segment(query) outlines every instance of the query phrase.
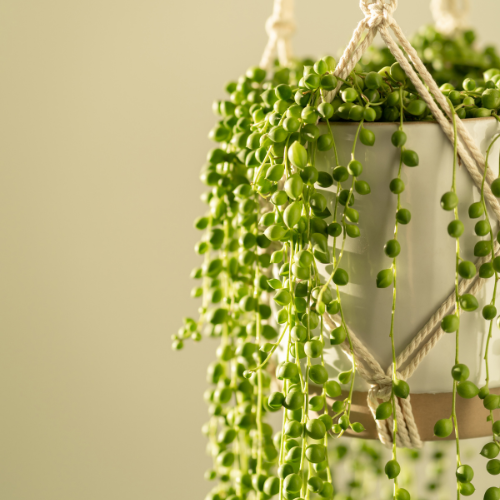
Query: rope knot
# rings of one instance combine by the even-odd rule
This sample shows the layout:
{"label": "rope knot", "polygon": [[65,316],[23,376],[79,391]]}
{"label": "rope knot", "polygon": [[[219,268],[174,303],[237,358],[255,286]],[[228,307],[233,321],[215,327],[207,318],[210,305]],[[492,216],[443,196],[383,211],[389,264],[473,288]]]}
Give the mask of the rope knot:
{"label": "rope knot", "polygon": [[280,16],[272,15],[267,19],[266,24],[266,31],[269,37],[284,39],[290,38],[294,32],[296,27],[295,22],[290,18],[285,18]]}
{"label": "rope knot", "polygon": [[268,69],[271,65],[276,52],[280,65],[287,67],[292,57],[292,48],[291,39],[295,29],[293,4],[293,0],[274,0],[274,6],[272,15],[266,20],[266,29],[269,39],[261,59],[260,68]]}
{"label": "rope knot", "polygon": [[[370,390],[375,397],[382,400],[387,400],[390,396],[392,391],[392,387],[393,383],[392,376],[380,373],[372,375],[371,380],[366,381],[372,385]],[[404,380],[404,379],[401,373],[397,372],[397,376],[398,380]]]}
{"label": "rope knot", "polygon": [[368,0],[361,0],[361,8],[364,12],[367,24],[371,28],[375,28],[384,23],[391,24],[392,15],[397,6],[397,0],[389,0],[388,4],[385,0],[376,0],[372,3],[368,3]]}

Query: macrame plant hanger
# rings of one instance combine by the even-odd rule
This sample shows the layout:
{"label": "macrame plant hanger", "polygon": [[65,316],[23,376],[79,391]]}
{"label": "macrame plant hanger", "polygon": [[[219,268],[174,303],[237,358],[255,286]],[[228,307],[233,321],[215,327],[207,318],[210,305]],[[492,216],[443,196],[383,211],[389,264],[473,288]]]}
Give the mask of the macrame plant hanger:
{"label": "macrame plant hanger", "polygon": [[[450,142],[454,144],[454,131],[451,123],[453,111],[425,66],[397,23],[393,16],[399,0],[360,0],[360,7],[364,16],[355,29],[334,73],[340,79],[336,89],[325,93],[323,98],[327,103],[332,101],[342,85],[341,81],[347,79],[378,32],[387,46],[431,111],[437,122]],[[370,386],[367,402],[376,424],[379,437],[382,443],[388,447],[392,446],[392,418],[382,421],[374,419],[379,400],[386,401],[391,397],[392,379],[392,363],[385,371],[354,332],[348,327],[359,373]],[[441,321],[456,306],[454,290],[397,358],[398,379],[408,380],[424,358],[445,334],[440,327]],[[280,63],[285,66],[291,58],[291,38],[294,28],[292,0],[275,0],[273,15],[268,20],[266,24],[269,40],[261,61],[261,68],[269,68],[276,48]],[[455,116],[457,128],[457,151],[477,188],[480,190],[485,166],[485,158],[459,118]],[[396,446],[411,448],[420,448],[422,443],[413,415],[410,396],[406,399],[397,398],[396,412],[398,423]],[[450,33],[463,28],[468,9],[468,0],[462,0],[462,10],[458,10],[458,0],[432,0],[431,6],[438,28]],[[491,191],[491,184],[495,178],[491,170],[487,169],[483,195],[496,218],[500,222],[500,204]],[[476,275],[472,280],[462,279],[459,284],[459,294],[469,293],[475,295],[485,284],[485,280]],[[341,325],[341,316],[324,313],[325,322],[332,329]],[[347,340],[340,346],[347,356],[352,356]],[[494,254],[500,255],[500,246],[495,241]],[[477,260],[476,266],[483,264],[488,258],[484,257]],[[390,34],[391,29],[396,40]]]}
{"label": "macrame plant hanger", "polygon": [[[352,38],[336,68],[335,75],[345,80],[378,33],[428,106],[436,120],[450,141],[454,143],[454,132],[450,122],[453,113],[447,100],[407,39],[392,15],[397,7],[397,0],[377,0],[371,3],[366,0],[360,0],[360,7],[365,16],[355,29]],[[423,359],[444,334],[440,326],[441,319],[455,306],[455,296],[453,292],[432,316],[424,327],[397,358],[398,376],[403,380],[409,379]],[[388,400],[391,392],[391,381],[392,364],[385,372],[354,333],[350,331],[354,346],[355,354],[359,362],[358,368],[361,375],[371,386],[368,395],[368,405],[374,417],[378,404],[377,399]],[[460,119],[456,116],[458,153],[477,187],[481,189],[482,177],[485,167],[485,159]],[[414,419],[409,396],[407,399],[399,399],[396,410],[399,422],[397,438],[397,445],[412,448],[420,448],[422,444]],[[487,169],[484,190],[486,201],[498,220],[500,220],[500,206],[490,187],[494,179],[492,171]],[[460,293],[470,293],[475,295],[482,287],[485,281],[477,276],[471,280],[461,280],[459,287]],[[376,420],[377,430],[381,441],[387,446],[391,446],[391,437],[387,426],[391,424],[387,422]],[[332,328],[340,324],[340,317],[327,315],[327,321]],[[340,82],[336,89],[326,96],[327,101],[332,101],[341,86]],[[348,345],[342,345],[344,351],[350,355]],[[499,245],[495,244],[495,254],[499,254]],[[389,29],[394,33],[397,42],[392,38]],[[406,52],[408,59],[398,45],[399,43]],[[478,266],[486,260],[482,258],[478,262]],[[405,370],[400,369],[406,364]]]}

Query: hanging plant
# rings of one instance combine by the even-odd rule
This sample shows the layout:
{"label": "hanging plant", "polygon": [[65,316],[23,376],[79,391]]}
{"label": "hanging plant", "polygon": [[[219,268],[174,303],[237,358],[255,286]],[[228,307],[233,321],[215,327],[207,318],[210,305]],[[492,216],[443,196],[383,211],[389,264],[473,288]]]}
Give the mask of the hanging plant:
{"label": "hanging plant", "polygon": [[[188,338],[198,341],[205,335],[220,338],[216,361],[209,366],[206,399],[211,420],[204,426],[214,464],[206,479],[218,481],[208,500],[285,499],[333,498],[334,490],[327,443],[348,433],[365,435],[365,425],[356,419],[353,407],[356,383],[360,376],[371,384],[367,400],[376,422],[379,437],[393,452],[383,468],[397,500],[409,500],[410,494],[399,482],[401,469],[397,446],[419,447],[422,443],[411,410],[409,377],[429,350],[445,333],[455,334],[455,360],[450,377],[453,399],[449,413],[435,423],[434,434],[441,439],[455,433],[457,455],[456,474],[458,495],[473,494],[473,469],[461,460],[456,398],[480,398],[488,414],[492,440],[480,453],[489,459],[487,470],[492,474],[499,474],[500,421],[495,421],[493,411],[500,407],[500,396],[489,390],[489,367],[500,261],[495,225],[490,218],[489,207],[499,216],[500,179],[495,179],[487,162],[500,133],[492,137],[484,160],[459,119],[489,117],[500,122],[500,69],[486,70],[482,80],[466,79],[456,87],[446,82],[439,90],[411,48],[405,46],[415,67],[411,66],[386,29],[392,27],[404,47],[406,41],[391,16],[393,10],[377,1],[378,10],[365,6],[367,37],[361,42],[359,29],[338,65],[333,57],[320,58],[312,66],[295,63],[267,70],[256,66],[226,86],[227,98],[213,104],[218,121],[208,136],[219,145],[209,152],[200,179],[209,188],[203,196],[208,212],[195,221],[195,227],[204,233],[195,251],[205,259],[202,266],[193,270],[192,277],[200,281],[191,294],[202,299],[199,319],[189,318],[173,340],[173,349],[181,349]],[[399,261],[406,249],[401,235],[411,227],[412,214],[407,207],[412,182],[403,179],[420,165],[419,152],[412,149],[406,125],[436,119],[453,143],[453,162],[449,172],[450,187],[437,202],[450,216],[449,226],[441,229],[455,240],[454,277],[449,286],[454,292],[427,324],[431,337],[420,336],[398,358],[396,349],[399,276],[408,272]],[[375,122],[397,123],[387,147],[398,154],[397,168],[386,193],[395,197],[393,235],[379,251],[390,260],[372,279],[372,296],[387,288],[392,290],[388,336],[392,362],[387,375],[353,331],[347,320],[349,304],[343,289],[350,285],[352,264],[347,260],[348,247],[364,232],[364,199],[374,195],[364,172],[376,166],[364,162],[358,150],[374,147],[378,136],[370,125]],[[470,380],[470,370],[459,357],[461,317],[480,308],[476,294],[486,279],[493,281],[491,301],[482,307],[482,321],[489,322],[485,353],[486,380],[481,389]],[[464,232],[457,178],[460,157],[479,187],[480,199],[468,206],[468,218],[477,220],[474,230],[479,239],[473,248],[477,263],[463,258],[460,242]],[[375,72],[356,67],[357,61],[378,30],[397,61]],[[338,348],[345,352],[350,366],[334,376],[324,353]],[[352,137],[339,143],[335,123],[352,123]],[[487,489],[484,500],[500,500],[500,487]],[[281,425],[271,427],[269,415],[280,414]],[[400,373],[401,365],[416,353],[418,358]],[[332,165],[320,168],[321,158],[328,157]],[[348,148],[351,156],[347,159],[340,154]]]}

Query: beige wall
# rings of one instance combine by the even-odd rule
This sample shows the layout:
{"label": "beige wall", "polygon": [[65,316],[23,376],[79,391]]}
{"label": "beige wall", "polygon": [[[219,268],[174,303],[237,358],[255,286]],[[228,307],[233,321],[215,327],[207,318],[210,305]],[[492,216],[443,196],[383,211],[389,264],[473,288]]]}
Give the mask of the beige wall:
{"label": "beige wall", "polygon": [[[189,297],[191,268],[199,261],[191,250],[198,237],[191,223],[203,208],[198,196],[203,191],[197,177],[210,142],[205,138],[212,123],[211,100],[220,96],[223,84],[257,62],[266,41],[263,24],[271,9],[271,1],[73,0],[3,0],[0,4],[0,322],[0,499],[7,500],[153,500],[202,498],[207,488],[201,476],[209,461],[204,456],[205,442],[199,431],[207,413],[201,396],[205,388],[205,368],[216,346],[206,341],[175,354],[170,351],[170,335],[176,331],[183,315],[193,314],[197,306]],[[301,55],[335,52],[346,42],[359,16],[356,0],[298,2],[299,29],[294,46]],[[495,28],[500,8],[491,0],[475,0],[472,24],[482,27],[484,40],[499,42]],[[426,2],[403,0],[397,15],[407,32],[430,20]],[[481,10],[488,8],[497,15],[484,16]]]}

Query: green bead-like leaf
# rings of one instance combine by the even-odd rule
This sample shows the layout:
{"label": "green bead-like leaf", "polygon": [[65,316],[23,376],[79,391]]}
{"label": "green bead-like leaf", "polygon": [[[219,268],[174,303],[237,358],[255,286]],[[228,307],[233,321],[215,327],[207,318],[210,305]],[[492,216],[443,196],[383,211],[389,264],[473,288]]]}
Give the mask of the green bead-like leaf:
{"label": "green bead-like leaf", "polygon": [[288,151],[288,158],[292,164],[298,168],[302,169],[306,167],[308,158],[307,151],[304,146],[303,146],[297,141],[291,145]]}
{"label": "green bead-like leaf", "polygon": [[381,271],[377,274],[376,283],[377,288],[386,288],[392,285],[393,281],[393,273],[392,269],[387,269]]}
{"label": "green bead-like leaf", "polygon": [[347,384],[351,378],[352,374],[352,371],[344,371],[346,372],[341,372],[338,377],[341,384]]}
{"label": "green bead-like leaf", "polygon": [[400,475],[401,468],[399,464],[396,460],[391,460],[386,463],[385,468],[385,472],[388,478],[393,479]]}
{"label": "green bead-like leaf", "polygon": [[388,418],[392,415],[393,410],[392,405],[390,401],[382,403],[377,407],[376,412],[376,419],[379,420],[384,420]]}
{"label": "green bead-like leaf", "polygon": [[449,436],[450,436],[453,431],[453,425],[452,421],[449,417],[448,419],[442,419],[437,421],[434,427],[434,435],[441,438],[445,438]]}
{"label": "green bead-like leaf", "polygon": [[291,301],[292,297],[290,293],[287,289],[281,289],[276,293],[274,297],[274,301],[279,305],[283,306],[287,306]]}
{"label": "green bead-like leaf", "polygon": [[278,290],[282,288],[282,282],[278,279],[272,278],[274,279],[269,279],[268,282],[269,286],[275,290]]}
{"label": "green bead-like leaf", "polygon": [[400,398],[405,399],[407,398],[410,392],[410,388],[407,382],[403,380],[397,380],[394,384],[393,390],[395,395]]}
{"label": "green bead-like leaf", "polygon": [[330,337],[330,341],[331,345],[338,345],[342,344],[345,340],[347,336],[347,333],[343,326],[339,326],[332,331]]}
{"label": "green bead-like leaf", "polygon": [[363,432],[366,430],[364,426],[361,423],[357,422],[356,422],[351,424],[351,427],[354,432],[359,433]]}
{"label": "green bead-like leaf", "polygon": [[301,201],[295,201],[288,206],[285,210],[283,219],[286,225],[290,228],[294,227],[299,221],[301,217],[302,205],[303,205]]}

